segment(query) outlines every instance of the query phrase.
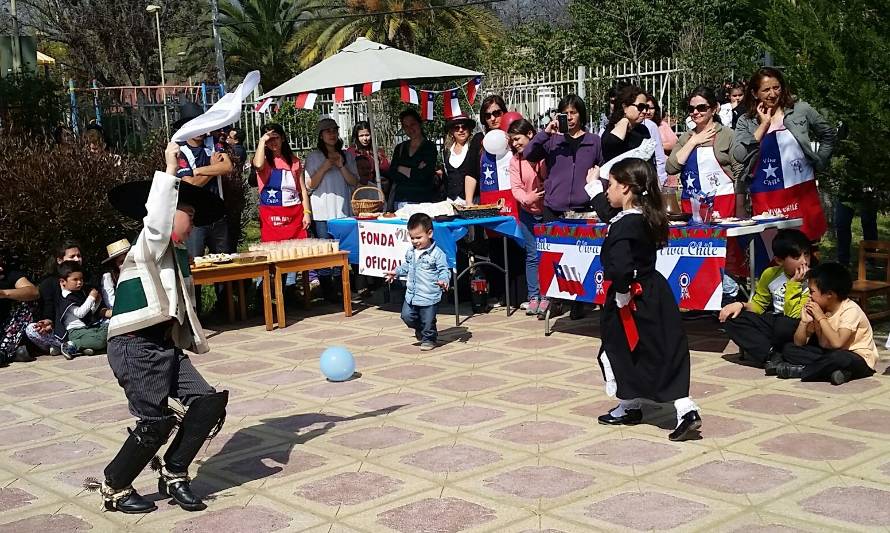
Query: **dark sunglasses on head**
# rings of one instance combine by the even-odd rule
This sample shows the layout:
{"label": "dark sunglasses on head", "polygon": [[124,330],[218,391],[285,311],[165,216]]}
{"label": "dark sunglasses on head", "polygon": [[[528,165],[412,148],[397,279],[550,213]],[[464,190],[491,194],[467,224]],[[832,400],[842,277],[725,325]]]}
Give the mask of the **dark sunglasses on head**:
{"label": "dark sunglasses on head", "polygon": [[488,112],[483,113],[483,118],[487,119],[490,118],[498,118],[502,116],[504,112],[500,110],[496,110],[490,113]]}
{"label": "dark sunglasses on head", "polygon": [[638,110],[638,111],[642,113],[647,111],[651,109],[648,103],[637,103],[631,105],[635,106]]}
{"label": "dark sunglasses on head", "polygon": [[700,104],[696,106],[687,106],[687,113],[691,114],[696,111],[700,113],[704,113],[711,109],[710,105],[706,104]]}

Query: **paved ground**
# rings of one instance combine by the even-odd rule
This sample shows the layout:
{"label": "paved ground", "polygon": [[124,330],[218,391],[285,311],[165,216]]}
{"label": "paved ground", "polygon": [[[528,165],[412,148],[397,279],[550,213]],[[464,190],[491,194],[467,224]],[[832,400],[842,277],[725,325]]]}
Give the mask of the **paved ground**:
{"label": "paved ground", "polygon": [[[213,353],[194,359],[210,382],[233,393],[226,427],[199,458],[195,490],[213,496],[208,512],[190,514],[159,500],[160,511],[142,517],[102,512],[100,498],[79,488],[85,476],[99,476],[132,423],[104,356],[78,359],[45,358],[0,371],[0,531],[149,531],[478,532],[635,530],[730,531],[890,531],[890,408],[887,404],[890,380],[882,375],[838,387],[778,380],[733,362],[734,349],[704,320],[688,322],[693,349],[693,394],[704,410],[703,439],[674,445],[665,438],[675,416],[670,407],[646,409],[646,424],[621,430],[597,425],[594,418],[614,404],[603,395],[599,373],[592,363],[597,344],[595,318],[559,323],[553,337],[543,338],[541,323],[518,314],[508,318],[502,312],[470,319],[463,328],[453,328],[453,317],[439,317],[446,347],[421,353],[393,310],[364,309],[350,319],[323,307],[281,331],[268,333],[256,325],[217,333],[212,339]],[[321,380],[316,361],[324,346],[346,344],[356,355],[362,377],[344,384]],[[158,500],[154,477],[147,471],[135,484],[144,495]]]}

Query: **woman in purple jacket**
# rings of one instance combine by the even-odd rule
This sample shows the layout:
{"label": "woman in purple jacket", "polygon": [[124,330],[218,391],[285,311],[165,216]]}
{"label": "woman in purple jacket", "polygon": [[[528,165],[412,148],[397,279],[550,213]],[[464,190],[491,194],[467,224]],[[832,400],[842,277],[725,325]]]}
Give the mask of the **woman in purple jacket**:
{"label": "woman in purple jacket", "polygon": [[561,218],[566,211],[573,210],[593,211],[590,205],[590,197],[585,190],[588,172],[602,163],[602,158],[600,138],[596,135],[585,130],[588,118],[584,101],[576,94],[568,94],[560,101],[558,111],[567,115],[568,130],[567,134],[559,133],[559,120],[554,120],[533,138],[523,151],[523,158],[533,164],[545,159],[548,171],[548,179],[544,182],[545,190],[543,216],[545,223]]}

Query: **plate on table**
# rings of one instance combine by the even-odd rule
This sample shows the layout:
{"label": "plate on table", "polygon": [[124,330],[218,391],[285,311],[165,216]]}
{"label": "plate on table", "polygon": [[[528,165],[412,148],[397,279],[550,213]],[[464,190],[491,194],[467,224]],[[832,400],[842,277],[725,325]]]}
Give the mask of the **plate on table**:
{"label": "plate on table", "polygon": [[723,226],[749,226],[754,225],[757,223],[755,220],[747,219],[734,219],[726,218],[728,219],[723,219],[716,224]]}
{"label": "plate on table", "polygon": [[382,212],[371,212],[369,213],[363,213],[355,216],[355,220],[375,220],[383,214]]}
{"label": "plate on table", "polygon": [[669,222],[669,226],[672,227],[683,227],[688,225],[688,222],[684,221],[676,220],[672,220],[670,221]]}
{"label": "plate on table", "polygon": [[755,221],[776,220],[785,219],[787,218],[784,214],[778,213],[779,214],[769,213],[761,213],[763,214],[756,215],[751,218]]}

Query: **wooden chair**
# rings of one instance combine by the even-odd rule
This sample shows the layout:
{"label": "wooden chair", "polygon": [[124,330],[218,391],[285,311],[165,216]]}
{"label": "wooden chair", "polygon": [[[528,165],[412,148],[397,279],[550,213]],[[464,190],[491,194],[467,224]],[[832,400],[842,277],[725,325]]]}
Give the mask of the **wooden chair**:
{"label": "wooden chair", "polygon": [[[887,303],[890,307],[890,241],[861,241],[859,247],[858,278],[854,283],[849,297],[858,303],[868,317],[872,321],[890,316],[890,308],[881,311],[869,312],[869,299],[874,297],[883,296],[887,297]],[[878,260],[882,262],[885,272],[883,280],[868,280],[866,266],[866,259]]]}

